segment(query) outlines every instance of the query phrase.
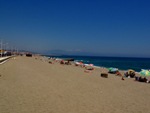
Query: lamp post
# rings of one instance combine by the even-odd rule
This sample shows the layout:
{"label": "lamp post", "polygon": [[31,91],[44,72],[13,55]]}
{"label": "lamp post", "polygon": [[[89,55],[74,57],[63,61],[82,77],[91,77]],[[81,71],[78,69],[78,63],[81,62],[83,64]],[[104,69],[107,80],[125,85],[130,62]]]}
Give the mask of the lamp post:
{"label": "lamp post", "polygon": [[2,39],[1,41],[1,58],[2,56]]}
{"label": "lamp post", "polygon": [[8,43],[4,44],[5,46],[4,45],[5,48],[5,52],[7,57],[7,47]]}

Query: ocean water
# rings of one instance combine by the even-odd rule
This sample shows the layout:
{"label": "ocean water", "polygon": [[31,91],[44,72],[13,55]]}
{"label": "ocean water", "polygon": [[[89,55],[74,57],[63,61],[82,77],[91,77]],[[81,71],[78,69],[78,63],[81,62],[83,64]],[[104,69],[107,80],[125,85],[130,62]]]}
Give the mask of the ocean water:
{"label": "ocean water", "polygon": [[[113,67],[117,68],[121,70],[125,70],[132,69],[138,72],[140,72],[142,68],[143,69],[150,69],[150,58],[134,58],[118,57],[108,57],[92,56],[56,56],[54,57],[61,58],[73,58],[78,61],[82,61],[84,63],[90,64],[94,64],[95,66],[106,67],[106,68]],[[49,57],[51,57],[50,55]]]}

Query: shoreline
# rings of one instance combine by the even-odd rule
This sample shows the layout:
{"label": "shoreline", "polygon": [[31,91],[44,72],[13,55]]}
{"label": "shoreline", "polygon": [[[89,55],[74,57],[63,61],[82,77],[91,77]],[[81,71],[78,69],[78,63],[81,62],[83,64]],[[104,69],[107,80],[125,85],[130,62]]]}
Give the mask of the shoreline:
{"label": "shoreline", "polygon": [[[93,65],[94,68],[102,68],[107,69],[113,66],[107,67],[101,66]],[[119,71],[124,72],[124,73],[133,68],[130,68],[125,70],[123,69],[119,69]],[[60,60],[64,60],[64,58],[57,57],[53,57]],[[84,60],[79,60],[77,58],[74,62],[82,61]],[[134,71],[138,74],[139,74],[140,71]],[[45,56],[44,57],[48,58],[50,57]],[[114,68],[119,68],[117,67],[116,67]],[[66,56],[66,58],[67,58],[67,57]],[[68,58],[69,58],[69,57],[68,56]],[[123,56],[123,58],[124,58],[124,57]],[[126,58],[126,57],[125,56],[125,58]],[[128,58],[128,57],[127,56],[127,58]],[[142,68],[141,69],[142,71]]]}

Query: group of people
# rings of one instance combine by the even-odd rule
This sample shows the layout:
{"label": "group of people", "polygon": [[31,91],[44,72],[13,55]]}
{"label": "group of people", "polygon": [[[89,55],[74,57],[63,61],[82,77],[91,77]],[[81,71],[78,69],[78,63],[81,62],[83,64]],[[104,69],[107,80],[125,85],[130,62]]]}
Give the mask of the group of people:
{"label": "group of people", "polygon": [[70,61],[67,61],[61,60],[60,63],[61,64],[71,65]]}
{"label": "group of people", "polygon": [[141,77],[136,76],[135,79],[135,81],[143,82],[148,83],[150,83],[150,81],[145,77],[143,77],[139,76]]}
{"label": "group of people", "polygon": [[136,76],[134,71],[129,71],[125,73],[125,77],[134,78],[135,78],[135,81],[143,82],[148,83],[150,83],[150,81],[145,77],[140,76]]}
{"label": "group of people", "polygon": [[122,77],[122,80],[124,80],[124,77],[131,78],[135,78],[135,81],[143,82],[148,83],[150,83],[150,80],[149,80],[145,77],[140,76],[136,76],[135,72],[133,70],[132,72],[128,71],[129,72],[124,73],[124,76],[118,71],[117,70],[115,74]]}
{"label": "group of people", "polygon": [[[135,82],[136,81],[148,83],[150,83],[150,79],[149,81],[146,77],[140,77],[142,76],[139,77],[134,75],[136,75],[134,71],[132,70],[125,72],[124,75],[118,70],[113,74],[117,74],[116,75],[121,77],[121,80],[126,80],[123,78],[135,78]],[[74,65],[76,66],[80,66],[84,68],[85,68],[84,72],[89,73],[91,73],[94,69],[94,67],[90,65],[87,65],[82,62],[75,62]],[[71,62],[69,61],[59,60],[60,64],[72,65],[71,64]],[[50,60],[49,63],[52,63]]]}

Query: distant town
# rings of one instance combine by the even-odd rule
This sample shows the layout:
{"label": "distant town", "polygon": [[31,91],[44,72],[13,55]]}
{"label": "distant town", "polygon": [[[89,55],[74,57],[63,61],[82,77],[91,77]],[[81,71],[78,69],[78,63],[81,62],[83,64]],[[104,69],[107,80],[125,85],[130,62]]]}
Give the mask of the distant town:
{"label": "distant town", "polygon": [[14,47],[10,47],[8,43],[2,42],[2,41],[1,39],[0,46],[0,57],[5,57],[14,55],[18,55],[22,56],[25,55],[31,57],[33,53],[28,51],[22,50],[17,49],[19,48]]}

